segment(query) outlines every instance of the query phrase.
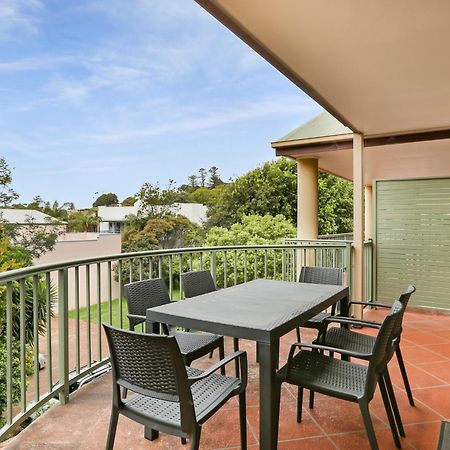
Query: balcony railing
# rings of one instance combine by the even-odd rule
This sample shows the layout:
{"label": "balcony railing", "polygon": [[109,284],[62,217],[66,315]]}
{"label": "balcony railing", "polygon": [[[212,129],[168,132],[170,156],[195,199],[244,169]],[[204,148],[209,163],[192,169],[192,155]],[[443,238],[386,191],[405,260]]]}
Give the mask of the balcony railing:
{"label": "balcony railing", "polygon": [[[55,398],[64,404],[69,400],[69,394],[80,381],[108,363],[108,352],[101,325],[104,322],[127,328],[126,303],[123,293],[124,283],[160,276],[166,281],[172,300],[183,299],[183,293],[180,284],[180,274],[189,270],[210,269],[219,289],[257,278],[263,278],[296,281],[301,266],[312,265],[343,268],[347,275],[347,283],[351,285],[351,241],[309,241],[287,240],[281,245],[237,246],[160,250],[121,254],[29,267],[0,274],[0,288],[6,303],[6,318],[0,318],[0,324],[6,321],[6,380],[0,380],[6,387],[6,408],[3,413],[5,424],[0,430],[0,440],[5,439],[13,430]],[[46,368],[40,371],[40,353],[46,353]],[[371,261],[371,245],[368,243],[366,256]]]}

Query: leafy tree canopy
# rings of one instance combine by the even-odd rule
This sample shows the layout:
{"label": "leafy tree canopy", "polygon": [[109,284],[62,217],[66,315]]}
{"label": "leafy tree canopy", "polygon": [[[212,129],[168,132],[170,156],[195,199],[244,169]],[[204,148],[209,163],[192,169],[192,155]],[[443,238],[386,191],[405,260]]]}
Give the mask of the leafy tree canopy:
{"label": "leafy tree canopy", "polygon": [[73,232],[87,232],[95,229],[98,223],[97,213],[95,209],[89,209],[87,210],[73,211],[68,215],[67,224],[68,231]]}
{"label": "leafy tree canopy", "polygon": [[130,196],[126,198],[122,201],[122,206],[134,206],[135,202],[136,204],[137,198],[134,196]]}
{"label": "leafy tree canopy", "polygon": [[117,195],[113,193],[107,193],[100,195],[94,202],[92,207],[117,205],[119,203]]}
{"label": "leafy tree canopy", "polygon": [[252,215],[244,215],[239,223],[232,224],[230,228],[218,227],[213,227],[208,231],[205,242],[205,246],[249,245],[260,245],[281,243],[282,239],[286,237],[295,237],[296,233],[296,229],[292,223],[282,215],[272,216],[268,214],[264,216]]}
{"label": "leafy tree canopy", "polygon": [[[268,162],[239,177],[231,184],[224,185],[223,190],[216,192],[210,196],[203,190],[198,189],[190,196],[203,201],[209,208],[208,213],[209,217],[207,227],[218,226],[230,227],[234,223],[240,222],[245,215],[258,215],[263,216],[267,214],[274,216],[281,214],[295,225],[297,221],[297,166],[295,161],[280,158],[276,161]],[[347,232],[352,230],[352,186],[350,182],[325,173],[319,173],[319,234],[323,234]]]}
{"label": "leafy tree canopy", "polygon": [[19,195],[11,186],[12,178],[11,170],[5,159],[2,157],[0,157],[0,207],[6,207],[10,205],[14,200],[18,199]]}

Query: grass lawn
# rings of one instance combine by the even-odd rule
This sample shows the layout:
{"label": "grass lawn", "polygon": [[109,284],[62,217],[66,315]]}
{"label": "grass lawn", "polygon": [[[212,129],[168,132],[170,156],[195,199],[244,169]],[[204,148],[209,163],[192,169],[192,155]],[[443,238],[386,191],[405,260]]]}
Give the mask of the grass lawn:
{"label": "grass lawn", "polygon": [[[120,327],[120,314],[119,299],[117,298],[112,300],[111,305],[112,325],[115,326]],[[101,302],[101,322],[109,323],[109,301]],[[98,323],[98,306],[96,303],[90,305],[90,319],[91,323],[96,324]],[[122,312],[123,328],[128,329],[127,308],[126,298],[123,298],[122,303]],[[87,321],[87,308],[82,306],[79,310],[80,321]],[[76,310],[70,310],[68,314],[69,319],[76,319]],[[174,290],[173,296],[174,300],[179,298],[179,290]]]}

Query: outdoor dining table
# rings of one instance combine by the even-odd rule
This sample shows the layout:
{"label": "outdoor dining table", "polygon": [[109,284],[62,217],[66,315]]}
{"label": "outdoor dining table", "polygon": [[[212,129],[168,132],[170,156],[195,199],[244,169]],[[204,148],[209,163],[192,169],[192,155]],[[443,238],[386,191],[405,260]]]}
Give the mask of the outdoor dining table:
{"label": "outdoor dining table", "polygon": [[155,323],[164,323],[226,336],[257,341],[258,348],[260,383],[260,449],[277,449],[279,398],[277,398],[275,380],[279,357],[279,338],[304,323],[318,313],[340,301],[341,309],[345,311],[348,298],[348,288],[341,286],[291,282],[273,280],[257,279],[252,281],[180,301],[153,308],[147,310],[147,320],[149,325],[153,327]]}

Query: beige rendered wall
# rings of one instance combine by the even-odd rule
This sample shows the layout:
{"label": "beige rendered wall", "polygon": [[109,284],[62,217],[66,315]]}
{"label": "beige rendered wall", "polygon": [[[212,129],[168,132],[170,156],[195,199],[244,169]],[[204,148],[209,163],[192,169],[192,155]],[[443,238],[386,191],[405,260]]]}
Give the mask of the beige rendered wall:
{"label": "beige rendered wall", "polygon": [[[44,264],[66,261],[70,260],[104,256],[121,253],[121,234],[111,234],[105,235],[94,233],[66,233],[60,237],[53,250],[34,260],[35,265]],[[101,293],[101,301],[107,300],[109,295],[108,267],[108,263],[102,263],[100,267]],[[79,298],[80,306],[85,306],[87,297],[86,278],[86,266],[81,266],[79,270]],[[90,303],[97,303],[97,265],[95,264],[90,266]],[[74,269],[69,269],[69,309],[75,309],[75,273]],[[114,299],[118,294],[118,285],[112,276],[112,293]],[[53,272],[50,276],[55,287],[57,286],[57,273]]]}

